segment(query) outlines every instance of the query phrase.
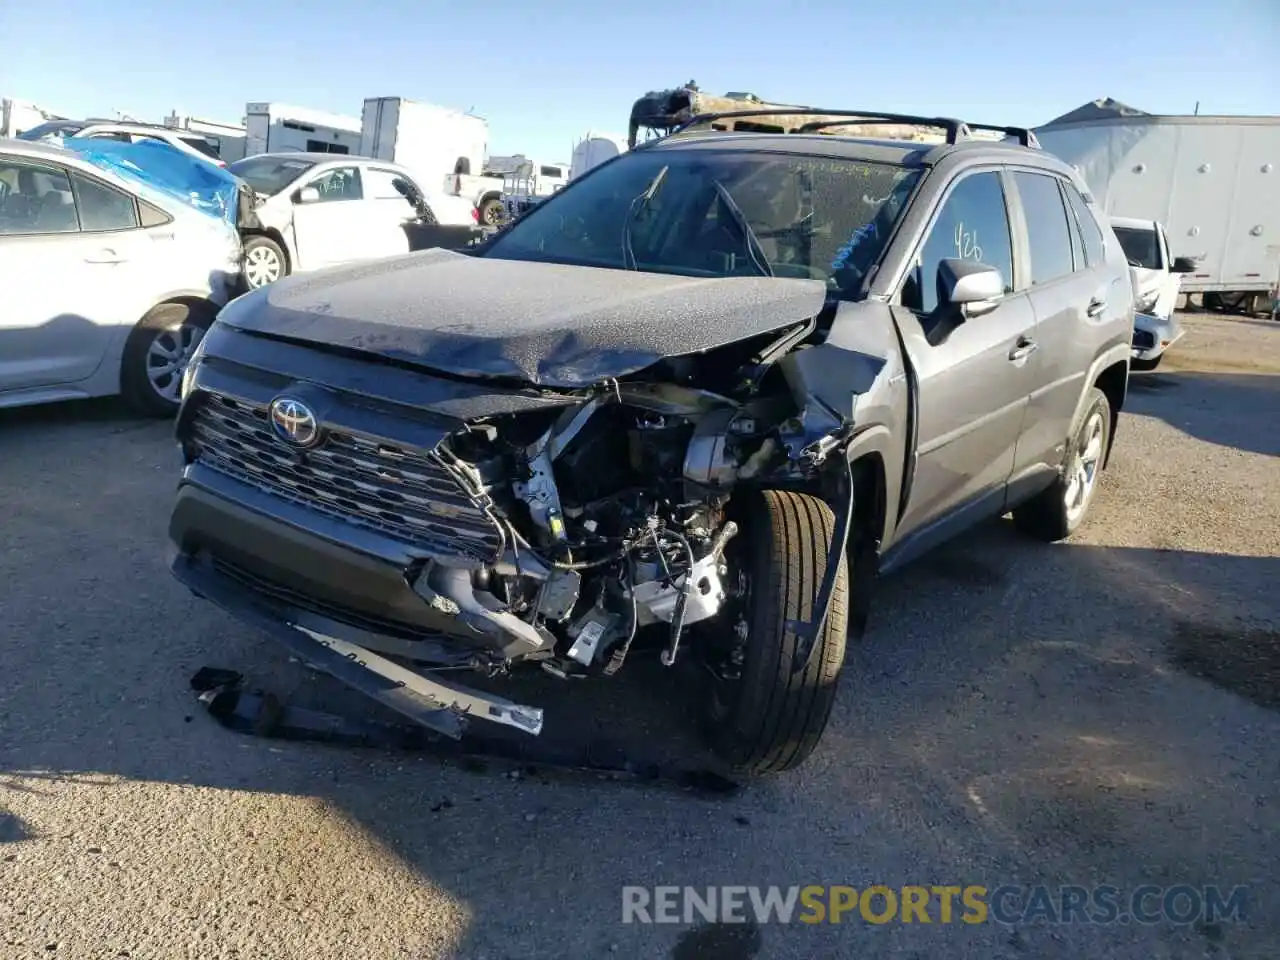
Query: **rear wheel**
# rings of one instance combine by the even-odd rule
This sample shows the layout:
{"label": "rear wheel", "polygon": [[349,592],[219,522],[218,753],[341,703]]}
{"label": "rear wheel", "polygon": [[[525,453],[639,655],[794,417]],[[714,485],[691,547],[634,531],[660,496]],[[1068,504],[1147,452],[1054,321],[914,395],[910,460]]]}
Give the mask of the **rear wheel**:
{"label": "rear wheel", "polygon": [[848,576],[846,564],[840,566],[825,623],[806,666],[793,673],[798,653],[795,635],[786,628],[787,621],[807,621],[823,576],[836,522],[830,508],[816,497],[783,491],[764,491],[744,516],[744,534],[738,538],[743,587],[726,619],[737,638],[730,676],[713,678],[704,717],[711,745],[720,756],[739,771],[755,774],[778,772],[796,767],[812,753],[828,723],[844,658],[848,620]]}
{"label": "rear wheel", "polygon": [[1051,486],[1030,500],[1013,509],[1014,524],[1023,532],[1038,539],[1052,542],[1064,539],[1072,534],[1083,521],[1095,493],[1108,446],[1111,429],[1111,412],[1108,399],[1101,389],[1094,387],[1091,391],[1083,414],[1073,434],[1067,441],[1067,452],[1063,472]]}
{"label": "rear wheel", "polygon": [[182,379],[189,361],[211,323],[216,312],[212,305],[198,302],[177,302],[158,305],[145,315],[130,334],[122,357],[121,382],[123,398],[135,411],[146,416],[174,416],[180,404]]}
{"label": "rear wheel", "polygon": [[479,208],[479,218],[481,223],[486,226],[499,226],[505,221],[505,212],[500,197],[490,197],[483,200]]}

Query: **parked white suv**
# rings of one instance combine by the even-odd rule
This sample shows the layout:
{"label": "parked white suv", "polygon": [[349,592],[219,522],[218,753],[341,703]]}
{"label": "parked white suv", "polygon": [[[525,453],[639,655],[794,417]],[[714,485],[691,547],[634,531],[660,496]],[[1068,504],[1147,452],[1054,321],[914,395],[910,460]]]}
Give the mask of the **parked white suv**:
{"label": "parked white suv", "polygon": [[25,131],[17,139],[32,142],[73,138],[88,138],[109,139],[129,143],[135,143],[145,140],[161,141],[185,153],[220,166],[226,166],[219,156],[217,144],[203,135],[192,131],[177,130],[163,126],[134,122],[122,122],[99,120],[76,121],[56,119]]}
{"label": "parked white suv", "polygon": [[[369,158],[321,153],[283,152],[254,155],[230,164],[227,170],[247,183],[262,200],[255,213],[262,226],[245,237],[245,281],[254,290],[289,274],[411,252],[409,224],[425,222],[446,226],[475,227],[477,211],[469,201],[435,192],[428,195],[406,167]],[[408,198],[417,194],[418,204]]]}
{"label": "parked white suv", "polygon": [[169,416],[176,410],[186,363],[218,310],[239,286],[241,243],[237,231],[226,222],[196,210],[146,184],[99,169],[72,151],[48,144],[0,138],[0,408],[121,393],[139,412]]}

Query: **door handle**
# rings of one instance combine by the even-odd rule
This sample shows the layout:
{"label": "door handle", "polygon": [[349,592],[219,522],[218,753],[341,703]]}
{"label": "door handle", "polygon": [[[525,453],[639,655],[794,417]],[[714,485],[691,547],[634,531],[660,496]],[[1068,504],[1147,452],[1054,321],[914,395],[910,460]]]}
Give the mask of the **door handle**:
{"label": "door handle", "polygon": [[86,263],[95,264],[113,264],[125,262],[127,258],[110,249],[105,249],[84,258]]}
{"label": "door handle", "polygon": [[1105,299],[1098,297],[1094,297],[1089,303],[1087,310],[1088,317],[1095,317],[1102,313],[1105,309],[1107,304]]}
{"label": "door handle", "polygon": [[1019,338],[1015,346],[1008,355],[1008,359],[1012,362],[1018,362],[1024,360],[1038,349],[1038,343],[1027,337],[1024,336]]}

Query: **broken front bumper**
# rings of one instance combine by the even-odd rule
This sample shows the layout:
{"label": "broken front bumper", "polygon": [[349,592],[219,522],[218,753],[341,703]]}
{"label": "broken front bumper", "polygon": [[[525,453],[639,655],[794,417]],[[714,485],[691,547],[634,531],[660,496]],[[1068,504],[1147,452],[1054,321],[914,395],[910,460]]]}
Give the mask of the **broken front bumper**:
{"label": "broken front bumper", "polygon": [[409,638],[405,632],[379,633],[348,620],[325,615],[304,600],[281,589],[272,590],[267,581],[253,581],[205,551],[192,554],[174,550],[170,567],[176,578],[195,593],[281,642],[296,656],[430,730],[455,739],[462,735],[466,717],[478,717],[537,736],[542,730],[542,710],[423,676],[374,653],[374,649],[415,659],[428,658],[437,662],[462,657],[462,652],[426,637]]}
{"label": "broken front bumper", "polygon": [[1184,332],[1175,315],[1165,318],[1147,314],[1136,314],[1131,357],[1138,360],[1153,360],[1160,356],[1182,338]]}

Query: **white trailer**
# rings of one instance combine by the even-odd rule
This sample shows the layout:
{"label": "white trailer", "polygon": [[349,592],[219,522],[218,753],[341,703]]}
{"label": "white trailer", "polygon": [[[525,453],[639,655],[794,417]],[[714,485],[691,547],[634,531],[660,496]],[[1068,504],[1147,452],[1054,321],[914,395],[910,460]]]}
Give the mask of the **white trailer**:
{"label": "white trailer", "polygon": [[248,102],[246,106],[245,126],[246,130],[245,157],[270,152],[314,152],[348,154],[360,151],[361,122],[354,118],[281,103],[265,102]]}
{"label": "white trailer", "polygon": [[1251,313],[1268,310],[1280,279],[1280,117],[1162,116],[1147,114],[1109,99],[1086,105],[1035,130],[1042,146],[1078,168],[1103,209],[1111,216],[1161,222],[1166,229],[1171,257],[1191,257],[1196,269],[1182,277],[1182,293],[1204,295],[1205,307],[1221,306]]}
{"label": "white trailer", "polygon": [[574,179],[591,169],[627,151],[627,139],[623,136],[588,132],[573,148],[568,179]]}
{"label": "white trailer", "polygon": [[479,173],[484,165],[488,139],[487,122],[482,118],[444,107],[398,97],[367,98],[363,105],[359,152],[365,156],[399,164],[417,174],[421,182],[438,185],[449,175]]}

